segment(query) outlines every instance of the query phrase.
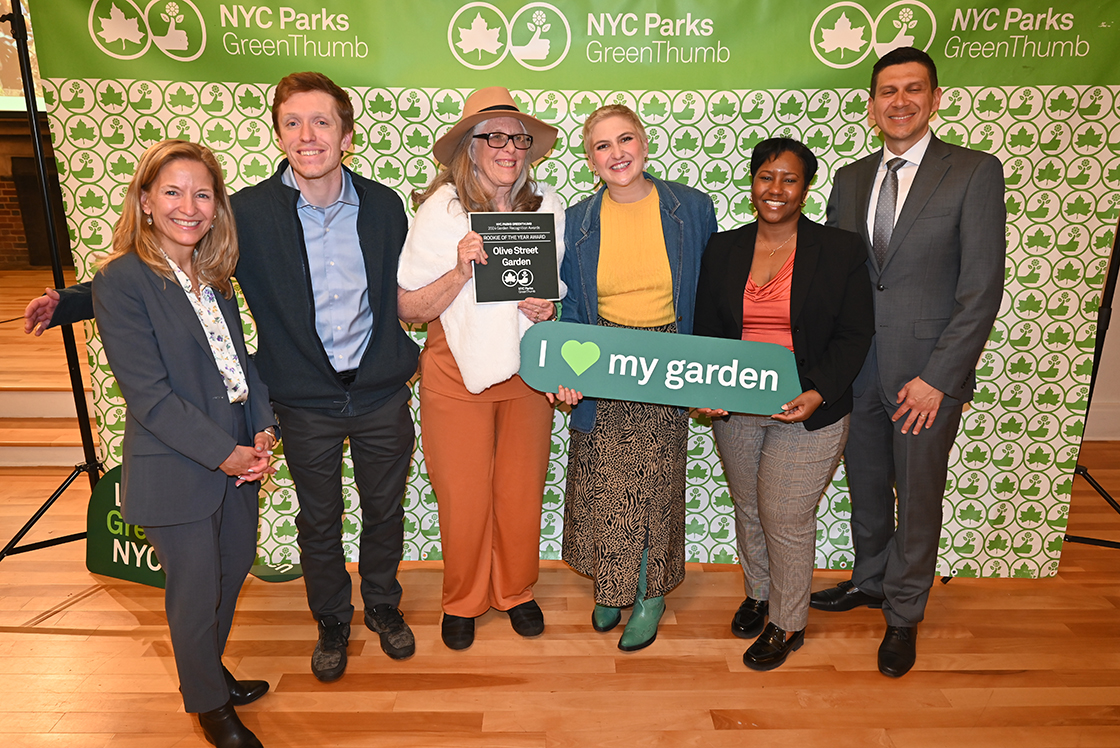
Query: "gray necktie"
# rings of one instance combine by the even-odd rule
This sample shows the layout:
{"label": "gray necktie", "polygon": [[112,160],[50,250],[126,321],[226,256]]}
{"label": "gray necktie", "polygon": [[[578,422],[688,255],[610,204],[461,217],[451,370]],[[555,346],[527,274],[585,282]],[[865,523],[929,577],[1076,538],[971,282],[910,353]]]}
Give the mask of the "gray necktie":
{"label": "gray necktie", "polygon": [[897,157],[887,161],[887,172],[883,180],[878,198],[874,222],[873,235],[873,248],[878,266],[881,270],[885,261],[894,225],[898,187],[897,171],[907,160]]}

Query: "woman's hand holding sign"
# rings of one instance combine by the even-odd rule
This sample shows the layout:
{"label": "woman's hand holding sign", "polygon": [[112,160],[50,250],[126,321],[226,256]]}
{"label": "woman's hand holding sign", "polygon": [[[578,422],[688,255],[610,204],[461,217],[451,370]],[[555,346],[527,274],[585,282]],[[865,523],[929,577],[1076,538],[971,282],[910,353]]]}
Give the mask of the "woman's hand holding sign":
{"label": "woman's hand holding sign", "polygon": [[[823,397],[815,390],[810,390],[802,393],[792,400],[782,405],[782,412],[771,415],[772,419],[788,423],[796,423],[804,421],[810,417],[823,402]],[[710,419],[722,418],[729,415],[728,411],[722,409],[702,408],[695,408],[696,412]]]}
{"label": "woman's hand holding sign", "polygon": [[569,389],[560,385],[557,393],[545,393],[549,402],[554,405],[558,402],[562,402],[574,407],[583,397],[582,393],[578,391]]}
{"label": "woman's hand holding sign", "polygon": [[473,276],[473,263],[487,264],[488,257],[483,248],[483,238],[476,232],[470,231],[460,240],[457,246],[457,263],[456,268],[464,283]]}
{"label": "woman's hand holding sign", "polygon": [[823,402],[823,398],[815,389],[806,391],[793,400],[782,406],[782,413],[771,415],[772,419],[788,423],[796,423],[804,421],[810,417]]}
{"label": "woman's hand holding sign", "polygon": [[695,410],[700,414],[710,419],[722,418],[729,415],[728,411],[720,409],[702,408],[696,408]]}

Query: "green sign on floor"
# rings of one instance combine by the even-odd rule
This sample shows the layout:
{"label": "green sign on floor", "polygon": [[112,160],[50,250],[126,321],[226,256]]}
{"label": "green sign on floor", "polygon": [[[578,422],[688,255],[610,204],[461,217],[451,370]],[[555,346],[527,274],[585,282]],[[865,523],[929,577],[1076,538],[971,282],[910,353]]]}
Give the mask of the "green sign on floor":
{"label": "green sign on floor", "polygon": [[87,511],[86,565],[90,572],[160,588],[165,588],[165,575],[153,547],[147,539],[143,527],[126,523],[121,517],[121,466],[108,471],[98,482],[92,493]]}
{"label": "green sign on floor", "polygon": [[[107,472],[99,481],[91,496],[87,511],[87,532],[86,561],[87,569],[94,573],[160,588],[165,588],[165,576],[154,548],[147,539],[143,528],[126,522],[122,519],[120,495],[121,466]],[[303,574],[299,563],[272,564],[258,560],[250,570],[253,575],[267,582],[281,582],[297,579]]]}

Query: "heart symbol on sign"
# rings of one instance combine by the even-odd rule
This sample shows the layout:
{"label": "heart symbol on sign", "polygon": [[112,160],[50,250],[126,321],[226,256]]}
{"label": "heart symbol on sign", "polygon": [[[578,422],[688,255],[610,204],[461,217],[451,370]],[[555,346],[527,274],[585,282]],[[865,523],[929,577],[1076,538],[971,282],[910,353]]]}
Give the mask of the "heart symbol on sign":
{"label": "heart symbol on sign", "polygon": [[593,342],[580,343],[570,339],[562,345],[561,352],[563,358],[578,377],[600,358],[600,348]]}

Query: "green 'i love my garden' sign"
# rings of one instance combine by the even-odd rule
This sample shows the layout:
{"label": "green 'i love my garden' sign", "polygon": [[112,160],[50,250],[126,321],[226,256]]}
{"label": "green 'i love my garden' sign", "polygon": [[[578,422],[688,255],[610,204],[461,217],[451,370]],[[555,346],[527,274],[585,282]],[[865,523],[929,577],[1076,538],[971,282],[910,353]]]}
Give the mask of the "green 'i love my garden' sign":
{"label": "green 'i love my garden' sign", "polygon": [[801,394],[801,389],[793,353],[781,345],[557,322],[534,324],[522,339],[520,376],[533,388],[552,393],[561,385],[590,397],[653,403],[693,408],[704,407],[740,413],[771,414],[781,412],[781,406]]}

